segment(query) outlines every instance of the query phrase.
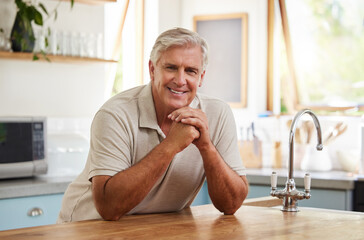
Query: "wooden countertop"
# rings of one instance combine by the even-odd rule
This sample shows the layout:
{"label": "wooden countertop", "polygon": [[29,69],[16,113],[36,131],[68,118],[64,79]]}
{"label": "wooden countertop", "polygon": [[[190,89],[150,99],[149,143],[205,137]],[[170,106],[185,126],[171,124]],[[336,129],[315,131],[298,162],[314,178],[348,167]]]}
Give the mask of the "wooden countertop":
{"label": "wooden countertop", "polygon": [[201,239],[224,239],[228,240],[235,239],[314,239],[364,239],[364,214],[360,213],[307,208],[300,208],[300,212],[296,213],[282,212],[277,208],[265,207],[243,206],[233,215],[223,215],[211,205],[202,205],[176,213],[140,215],[125,216],[119,221],[108,221],[94,220],[11,230],[0,231],[0,239],[5,240],[9,239],[16,240],[25,239],[29,240],[34,239],[65,239],[69,240],[96,239]]}

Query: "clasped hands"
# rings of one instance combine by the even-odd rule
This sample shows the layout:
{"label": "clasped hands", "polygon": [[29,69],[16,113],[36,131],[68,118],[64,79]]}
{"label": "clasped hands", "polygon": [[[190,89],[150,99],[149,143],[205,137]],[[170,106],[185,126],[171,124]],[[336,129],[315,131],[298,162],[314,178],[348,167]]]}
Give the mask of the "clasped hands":
{"label": "clasped hands", "polygon": [[178,143],[182,150],[192,143],[201,151],[205,147],[209,146],[211,143],[208,128],[208,122],[207,118],[205,114],[202,110],[198,109],[194,109],[190,107],[184,107],[174,111],[168,115],[168,118],[173,121],[172,125],[170,129],[167,137],[172,137],[177,145]]}

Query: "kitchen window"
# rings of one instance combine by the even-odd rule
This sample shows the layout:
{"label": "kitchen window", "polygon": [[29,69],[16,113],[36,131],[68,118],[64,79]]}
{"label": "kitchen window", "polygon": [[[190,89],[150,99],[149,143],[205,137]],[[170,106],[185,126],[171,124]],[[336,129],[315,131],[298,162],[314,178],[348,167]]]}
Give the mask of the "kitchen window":
{"label": "kitchen window", "polygon": [[[268,34],[268,92],[276,96],[280,96],[280,112],[293,112],[303,108],[310,108],[321,113],[338,112],[347,114],[362,115],[364,110],[364,1],[360,0],[301,0],[287,1],[283,0],[275,1],[268,0],[269,5],[268,9]],[[272,108],[273,98],[271,94],[268,98],[268,108]],[[273,84],[281,86],[273,91]],[[273,28],[272,20],[275,24]],[[273,73],[273,69],[278,72]],[[271,16],[273,12],[275,17]],[[274,84],[272,81],[274,75]],[[274,27],[275,34],[272,30]]]}
{"label": "kitchen window", "polygon": [[136,86],[144,84],[143,74],[144,72],[144,58],[143,54],[144,44],[144,8],[145,2],[142,0],[132,1],[128,0],[118,1],[123,4],[119,27],[117,35],[116,45],[113,52],[113,57],[118,56],[119,60],[115,73],[111,95],[113,95]]}

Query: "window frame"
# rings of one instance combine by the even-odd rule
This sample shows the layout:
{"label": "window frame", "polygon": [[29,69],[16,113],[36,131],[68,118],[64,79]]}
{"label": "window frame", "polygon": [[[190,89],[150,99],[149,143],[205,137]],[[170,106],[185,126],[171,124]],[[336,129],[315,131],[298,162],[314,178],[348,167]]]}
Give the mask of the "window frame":
{"label": "window frame", "polygon": [[307,105],[299,103],[299,91],[297,85],[297,81],[295,65],[293,59],[293,52],[290,33],[286,7],[286,0],[267,0],[268,9],[267,16],[267,31],[268,35],[267,46],[267,111],[274,111],[273,103],[275,98],[280,98],[281,92],[274,91],[273,87],[275,83],[274,78],[274,31],[277,23],[275,20],[275,12],[276,4],[279,4],[280,16],[280,23],[282,28],[285,46],[286,48],[286,54],[289,72],[290,76],[288,80],[290,89],[293,94],[290,96],[285,96],[290,98],[289,101],[292,102],[292,107],[288,107],[288,114],[306,108],[318,111],[331,111],[329,112],[337,111],[341,112],[345,115],[345,111],[356,109],[360,111],[364,111],[364,105],[362,104],[355,106],[348,106],[342,107],[338,106],[316,105]]}

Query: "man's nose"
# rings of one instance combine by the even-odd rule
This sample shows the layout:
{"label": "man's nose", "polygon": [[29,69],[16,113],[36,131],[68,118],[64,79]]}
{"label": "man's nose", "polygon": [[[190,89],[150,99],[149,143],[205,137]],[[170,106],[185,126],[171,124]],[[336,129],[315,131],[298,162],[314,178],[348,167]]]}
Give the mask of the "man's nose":
{"label": "man's nose", "polygon": [[184,69],[179,69],[175,77],[175,82],[177,85],[178,86],[182,86],[186,84],[186,77]]}

